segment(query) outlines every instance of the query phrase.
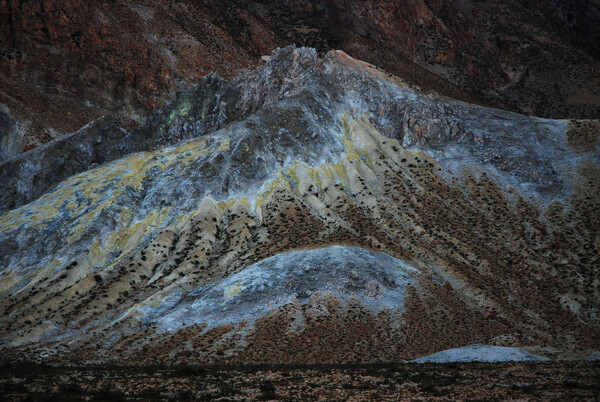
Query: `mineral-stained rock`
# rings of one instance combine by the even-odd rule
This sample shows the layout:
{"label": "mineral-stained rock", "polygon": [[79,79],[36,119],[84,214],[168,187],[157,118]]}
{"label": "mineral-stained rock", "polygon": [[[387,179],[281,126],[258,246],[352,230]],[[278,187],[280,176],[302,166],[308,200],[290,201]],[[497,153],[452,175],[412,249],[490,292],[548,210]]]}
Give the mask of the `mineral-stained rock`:
{"label": "mineral-stained rock", "polygon": [[269,105],[296,94],[303,87],[307,73],[313,68],[319,69],[320,64],[314,52],[299,52],[289,47],[279,52],[263,69],[256,72],[243,74],[230,83],[214,74],[207,75],[197,87],[191,90],[182,91],[174,102],[154,114],[144,126],[130,132],[120,128],[112,117],[106,116],[93,122],[76,132],[60,138],[0,165],[0,185],[4,190],[0,196],[0,213],[32,201],[69,176],[85,171],[90,168],[134,152],[153,150],[212,132],[232,122],[240,120]]}
{"label": "mineral-stained rock", "polygon": [[[361,81],[353,82],[358,70],[379,81],[385,74],[353,59],[341,52],[331,54],[326,65],[312,52],[299,52],[290,46],[273,55],[263,68],[243,74],[229,82],[213,74],[207,75],[196,88],[181,92],[176,100],[150,117],[144,126],[129,132],[118,127],[112,118],[103,118],[70,135],[33,150],[12,161],[0,165],[0,184],[5,190],[0,196],[0,213],[32,201],[63,179],[102,163],[116,159],[133,152],[153,150],[210,133],[262,110],[263,121],[283,119],[287,130],[292,132],[305,129],[297,126],[297,121],[309,117],[320,127],[328,120],[332,125],[336,119],[329,104],[340,101],[344,95],[358,99],[368,93],[364,107],[371,115],[371,121],[386,136],[399,140],[404,147],[417,146],[435,147],[437,154],[449,163],[456,158],[466,159],[465,149],[470,149],[470,157],[509,174],[503,177],[511,185],[529,185],[550,197],[570,186],[565,177],[573,168],[574,158],[559,161],[565,151],[540,145],[562,141],[567,126],[566,122],[538,119],[507,112],[466,105],[433,94],[418,96],[402,82],[399,90],[385,87],[375,92]],[[302,108],[291,107],[279,116],[272,116],[268,108],[285,99],[301,98],[314,99],[308,116]],[[339,60],[352,65],[354,70],[341,70]],[[587,151],[594,151],[597,137],[592,137]],[[244,124],[256,131],[255,117]],[[458,143],[461,149],[458,156],[452,144]],[[531,155],[537,155],[533,160],[540,162],[532,165]],[[517,131],[522,138],[517,141],[514,137]],[[582,121],[589,126],[596,121]],[[264,129],[274,129],[272,124]],[[253,141],[259,143],[258,135]]]}
{"label": "mineral-stained rock", "polygon": [[66,136],[11,159],[0,164],[0,182],[3,190],[0,194],[0,213],[27,203],[35,199],[61,181],[75,174],[126,154],[135,150],[128,146],[125,136],[126,131],[117,126],[113,118],[105,117],[91,123],[73,134]]}
{"label": "mineral-stained rock", "polygon": [[599,349],[598,284],[600,157],[591,135],[583,148],[569,140],[575,122],[547,120],[462,103],[436,95],[421,93],[399,79],[337,51],[320,58],[313,49],[287,47],[272,55],[264,67],[227,83],[212,76],[156,114],[143,129],[122,135],[146,139],[143,152],[122,151],[119,157],[65,179],[31,203],[6,211],[0,218],[0,347],[5,361],[168,363],[331,363],[411,360],[438,351],[476,344],[523,348],[550,358],[584,357]]}
{"label": "mineral-stained rock", "polygon": [[212,70],[228,80],[244,69],[253,68],[276,47],[294,43],[316,47],[323,53],[332,49],[341,49],[358,59],[369,61],[422,87],[460,100],[548,118],[600,118],[600,55],[598,48],[600,7],[597,2],[584,0],[475,1],[423,0],[404,1],[292,0],[205,0],[144,0],[103,2],[74,0],[18,1],[0,1],[0,102],[7,105],[23,130],[26,149],[30,149],[69,133],[106,114],[113,114],[120,125],[130,130],[143,124],[151,111],[163,106],[175,97],[176,92],[191,88]]}

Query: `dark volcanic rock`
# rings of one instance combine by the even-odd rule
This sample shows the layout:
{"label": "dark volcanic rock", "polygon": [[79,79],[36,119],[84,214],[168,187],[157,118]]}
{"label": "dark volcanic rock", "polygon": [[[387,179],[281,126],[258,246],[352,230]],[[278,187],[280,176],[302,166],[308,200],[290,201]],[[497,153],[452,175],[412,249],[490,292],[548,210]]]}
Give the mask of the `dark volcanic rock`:
{"label": "dark volcanic rock", "polygon": [[229,80],[243,69],[258,66],[261,57],[277,47],[292,43],[316,47],[322,54],[331,49],[340,49],[357,58],[376,64],[416,85],[463,101],[551,118],[600,118],[600,68],[597,44],[600,9],[597,2],[581,0],[559,1],[451,1],[447,0],[375,1],[317,0],[242,1],[238,0],[180,1],[89,2],[70,1],[0,1],[0,101],[8,106],[24,131],[26,150],[71,132],[107,113],[114,115],[120,125],[129,130],[142,124],[149,113],[171,101],[177,92],[191,87],[212,71]]}
{"label": "dark volcanic rock", "polygon": [[129,129],[141,124],[150,112],[163,106],[174,97],[176,91],[188,88],[199,82],[204,75],[214,71],[227,78],[235,77],[241,69],[257,66],[262,54],[268,54],[281,42],[262,22],[236,2],[210,1],[113,1],[93,2],[77,0],[59,1],[0,1],[0,101],[6,104],[27,128],[26,143],[31,148],[70,132],[105,114],[115,115],[121,125]]}
{"label": "dark volcanic rock", "polygon": [[[145,125],[130,132],[120,128],[112,118],[105,117],[70,135],[51,142],[0,165],[0,184],[5,190],[0,196],[0,213],[16,208],[37,198],[65,178],[134,152],[154,150],[211,133],[263,110],[260,118],[251,119],[254,128],[266,125],[265,131],[270,131],[269,123],[272,119],[277,127],[285,115],[286,126],[292,133],[305,130],[291,123],[303,120],[304,110],[287,110],[283,116],[270,114],[269,107],[284,99],[328,99],[307,104],[311,109],[311,118],[319,120],[321,125],[334,123],[330,113],[315,106],[340,101],[342,96],[362,97],[365,90],[368,95],[369,103],[367,107],[377,128],[388,137],[396,139],[404,146],[436,147],[444,150],[443,157],[452,160],[454,148],[446,145],[458,143],[463,150],[468,150],[477,159],[493,165],[501,171],[509,172],[518,178],[519,183],[531,182],[533,186],[540,188],[540,182],[553,195],[566,186],[562,178],[554,173],[572,167],[571,163],[531,166],[529,158],[537,154],[535,160],[548,160],[556,152],[536,145],[555,142],[556,128],[561,124],[488,109],[461,105],[432,94],[418,97],[410,95],[400,98],[385,89],[375,92],[362,82],[353,82],[355,73],[329,66],[330,71],[321,76],[324,65],[314,51],[299,51],[291,46],[274,53],[263,68],[242,74],[229,83],[215,74],[207,75],[196,88],[180,92],[176,100],[151,116]],[[499,133],[515,132],[531,125],[536,120],[534,132],[523,131],[517,145],[510,136]],[[365,69],[365,63],[354,61],[340,52],[339,56],[359,69]],[[385,77],[384,72],[370,72],[380,78]],[[509,148],[513,154],[508,159],[503,156]],[[261,141],[257,138],[254,146],[262,147]],[[595,148],[596,142],[592,139],[591,150]]]}
{"label": "dark volcanic rock", "polygon": [[[4,189],[0,195],[0,214],[32,201],[61,181],[73,175],[134,152],[154,150],[215,131],[232,122],[242,120],[257,111],[284,98],[296,95],[303,86],[307,72],[320,69],[320,62],[314,52],[298,52],[291,46],[275,54],[272,61],[259,71],[244,73],[230,83],[215,74],[208,74],[195,89],[182,91],[175,101],[151,116],[143,127],[128,132],[117,125],[114,118],[106,116],[69,135],[63,137],[23,154],[16,158],[0,164],[0,186]],[[261,146],[258,140],[256,146]]]}
{"label": "dark volcanic rock", "polygon": [[30,202],[38,197],[63,180],[77,173],[81,172],[108,161],[113,160],[136,150],[128,143],[125,130],[117,126],[113,118],[105,117],[91,123],[75,133],[63,137],[0,164],[0,186],[4,189],[0,193],[0,213]]}

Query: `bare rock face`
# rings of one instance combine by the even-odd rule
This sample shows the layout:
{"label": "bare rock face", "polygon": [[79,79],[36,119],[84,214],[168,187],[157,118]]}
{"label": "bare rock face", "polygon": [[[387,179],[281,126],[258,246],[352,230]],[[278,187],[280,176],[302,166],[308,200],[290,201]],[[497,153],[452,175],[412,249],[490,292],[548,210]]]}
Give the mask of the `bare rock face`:
{"label": "bare rock face", "polygon": [[[336,50],[319,57],[313,49],[288,47],[273,53],[263,67],[228,82],[211,75],[151,117],[145,127],[127,132],[104,118],[73,135],[20,155],[21,167],[33,177],[51,169],[59,149],[86,149],[78,159],[73,150],[60,166],[65,173],[31,202],[6,209],[0,217],[0,346],[3,361],[102,363],[338,363],[412,360],[435,352],[476,344],[519,349],[548,358],[582,358],[599,349],[598,285],[600,153],[595,121],[547,120],[463,103],[437,95],[422,93],[396,77]],[[17,170],[4,170],[4,181],[20,192]],[[46,170],[28,166],[47,159]],[[94,160],[96,149],[104,159]]]}
{"label": "bare rock face", "polygon": [[6,106],[0,104],[0,162],[10,159],[18,155],[24,149],[24,131],[14,119]]}
{"label": "bare rock face", "polygon": [[[317,81],[312,74],[322,72],[325,66],[314,52],[300,52],[291,46],[276,52],[261,69],[243,74],[229,82],[214,74],[207,75],[196,88],[181,92],[176,100],[151,116],[145,125],[130,132],[123,129],[110,117],[101,118],[76,132],[40,147],[0,165],[0,184],[5,190],[0,196],[0,213],[33,201],[67,177],[134,152],[151,151],[214,132],[234,122],[238,122],[287,98],[296,98],[302,93],[309,99],[325,91],[326,96],[338,101],[344,92],[350,91],[352,97],[361,97],[363,91],[369,91],[368,111],[373,115],[372,121],[383,134],[397,140],[405,147],[426,146],[444,150],[444,158],[453,158],[452,148],[447,144],[460,143],[461,153],[468,148],[476,159],[485,161],[501,171],[513,173],[520,183],[530,182],[532,187],[548,189],[550,198],[566,188],[565,175],[556,175],[557,170],[573,169],[572,163],[564,162],[569,166],[531,164],[529,158],[534,154],[539,162],[561,157],[561,153],[537,147],[538,142],[552,143],[552,135],[563,135],[567,124],[534,119],[514,114],[461,105],[433,95],[417,97],[408,92],[397,94],[384,89],[376,92],[361,83],[352,84],[353,75],[333,67],[324,75],[328,81]],[[373,74],[362,63],[352,60],[340,52],[337,57],[344,59],[358,69]],[[521,133],[522,137],[517,144],[500,134],[510,130]],[[323,124],[329,111],[315,109]],[[597,137],[591,136],[587,150],[595,150]],[[593,133],[596,129],[593,122],[585,121],[573,124],[584,124]],[[297,120],[299,111],[293,111],[289,118]],[[571,137],[584,138],[583,129]],[[295,131],[304,129],[293,124],[289,129]],[[263,112],[264,121],[274,118]],[[507,149],[511,150],[510,158],[503,157]],[[329,124],[333,124],[334,118],[329,115]],[[381,72],[377,72],[379,79],[385,75]],[[322,101],[318,98],[315,104],[321,105]]]}
{"label": "bare rock face", "polygon": [[1,213],[32,201],[63,180],[75,174],[134,151],[131,147],[127,146],[125,136],[126,132],[116,124],[113,118],[105,117],[91,123],[75,133],[63,137],[23,154],[11,158],[0,164],[0,180],[3,190],[0,194],[0,213]]}
{"label": "bare rock face", "polygon": [[29,149],[71,132],[106,114],[113,114],[121,125],[129,129],[142,124],[149,113],[172,100],[176,92],[191,87],[212,70],[227,78],[235,77],[241,69],[255,67],[263,54],[267,54],[281,42],[274,34],[249,12],[221,1],[198,2],[190,1],[176,1],[92,2],[76,0],[62,1],[9,1],[0,1],[0,101],[6,104],[27,128],[26,143]]}
{"label": "bare rock face", "polygon": [[0,214],[32,201],[66,178],[96,166],[119,158],[134,152],[155,150],[187,139],[196,138],[219,129],[228,124],[245,118],[257,111],[282,99],[294,95],[304,86],[307,74],[314,69],[321,68],[315,52],[299,52],[292,48],[287,48],[274,55],[272,61],[259,71],[246,73],[229,83],[215,74],[208,74],[197,87],[180,93],[177,100],[152,115],[144,126],[129,132],[118,126],[114,118],[107,116],[98,119],[74,133],[60,138],[0,164],[0,186],[5,189],[0,196]]}
{"label": "bare rock face", "polygon": [[[281,0],[276,3],[295,10],[306,21],[321,21],[315,25],[326,31],[335,45],[350,54],[378,65],[391,64],[386,69],[393,72],[394,56],[385,53],[398,53],[459,87],[467,98],[483,100],[497,107],[542,117],[559,118],[600,118],[600,63],[597,43],[600,17],[600,6],[597,2],[581,0],[523,1],[508,0],[496,1],[445,0],[383,1],[317,0]],[[423,74],[417,74],[418,84],[428,87],[428,83]],[[444,85],[436,85],[435,89],[447,93],[455,90]],[[412,68],[400,60],[403,69]],[[379,44],[382,51],[374,51]],[[358,34],[359,38],[353,37],[351,33]],[[396,72],[402,75],[402,68]]]}
{"label": "bare rock face", "polygon": [[12,112],[23,132],[26,151],[78,129],[104,115],[112,114],[119,125],[128,130],[141,126],[152,112],[173,100],[178,92],[193,87],[212,71],[227,79],[235,77],[241,70],[255,68],[274,48],[294,43],[318,48],[321,55],[332,49],[341,49],[352,56],[379,66],[425,89],[464,101],[547,118],[600,118],[600,70],[597,35],[600,10],[597,2],[584,0],[482,1],[416,0],[412,1],[282,0],[161,1],[151,0],[98,2],[70,1],[7,1],[0,1],[0,99]]}

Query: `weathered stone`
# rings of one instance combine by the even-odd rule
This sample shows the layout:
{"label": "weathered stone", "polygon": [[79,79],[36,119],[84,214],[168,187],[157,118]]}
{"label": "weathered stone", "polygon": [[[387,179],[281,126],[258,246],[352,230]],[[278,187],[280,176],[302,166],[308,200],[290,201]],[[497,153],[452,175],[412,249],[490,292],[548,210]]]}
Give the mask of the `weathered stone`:
{"label": "weathered stone", "polygon": [[24,129],[14,120],[6,106],[0,104],[0,163],[16,156],[21,153],[25,145],[24,136]]}
{"label": "weathered stone", "polygon": [[108,118],[97,122],[39,152],[38,158],[28,158],[36,149],[6,163],[27,163],[52,157],[62,161],[67,176],[80,164],[82,171],[61,181],[39,198],[0,215],[0,345],[2,361],[26,359],[49,362],[150,364],[208,363],[288,363],[397,362],[468,344],[525,347],[541,356],[577,358],[599,349],[597,262],[600,178],[600,157],[591,135],[583,148],[569,142],[568,122],[541,119],[461,103],[441,96],[419,93],[398,79],[341,52],[331,52],[320,59],[312,49],[288,47],[271,56],[264,67],[227,83],[213,76],[154,115],[143,129],[124,133]]}

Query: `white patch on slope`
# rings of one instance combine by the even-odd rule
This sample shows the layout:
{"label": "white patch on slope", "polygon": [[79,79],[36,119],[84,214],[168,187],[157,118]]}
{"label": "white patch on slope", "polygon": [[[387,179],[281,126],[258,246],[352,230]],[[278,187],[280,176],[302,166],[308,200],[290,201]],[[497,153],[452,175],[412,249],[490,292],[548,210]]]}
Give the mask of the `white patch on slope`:
{"label": "white patch on slope", "polygon": [[517,348],[485,345],[479,344],[475,344],[460,348],[450,349],[429,355],[410,361],[410,363],[443,363],[466,362],[484,362],[488,363],[505,362],[530,361],[549,361],[549,359],[523,351]]}
{"label": "white patch on slope", "polygon": [[418,270],[397,259],[386,254],[351,246],[332,246],[323,248],[295,250],[279,254],[249,266],[242,271],[215,283],[178,295],[173,294],[158,306],[143,306],[138,309],[138,318],[147,323],[156,324],[161,331],[176,331],[184,326],[203,323],[207,325],[206,330],[228,324],[235,324],[246,320],[250,323],[279,307],[293,301],[302,305],[308,303],[312,295],[330,295],[342,300],[356,299],[364,306],[374,312],[385,310],[403,311],[406,284],[416,284],[411,275],[418,274]]}
{"label": "white patch on slope", "polygon": [[591,361],[600,361],[600,351],[598,351],[591,353],[586,359],[586,360]]}

